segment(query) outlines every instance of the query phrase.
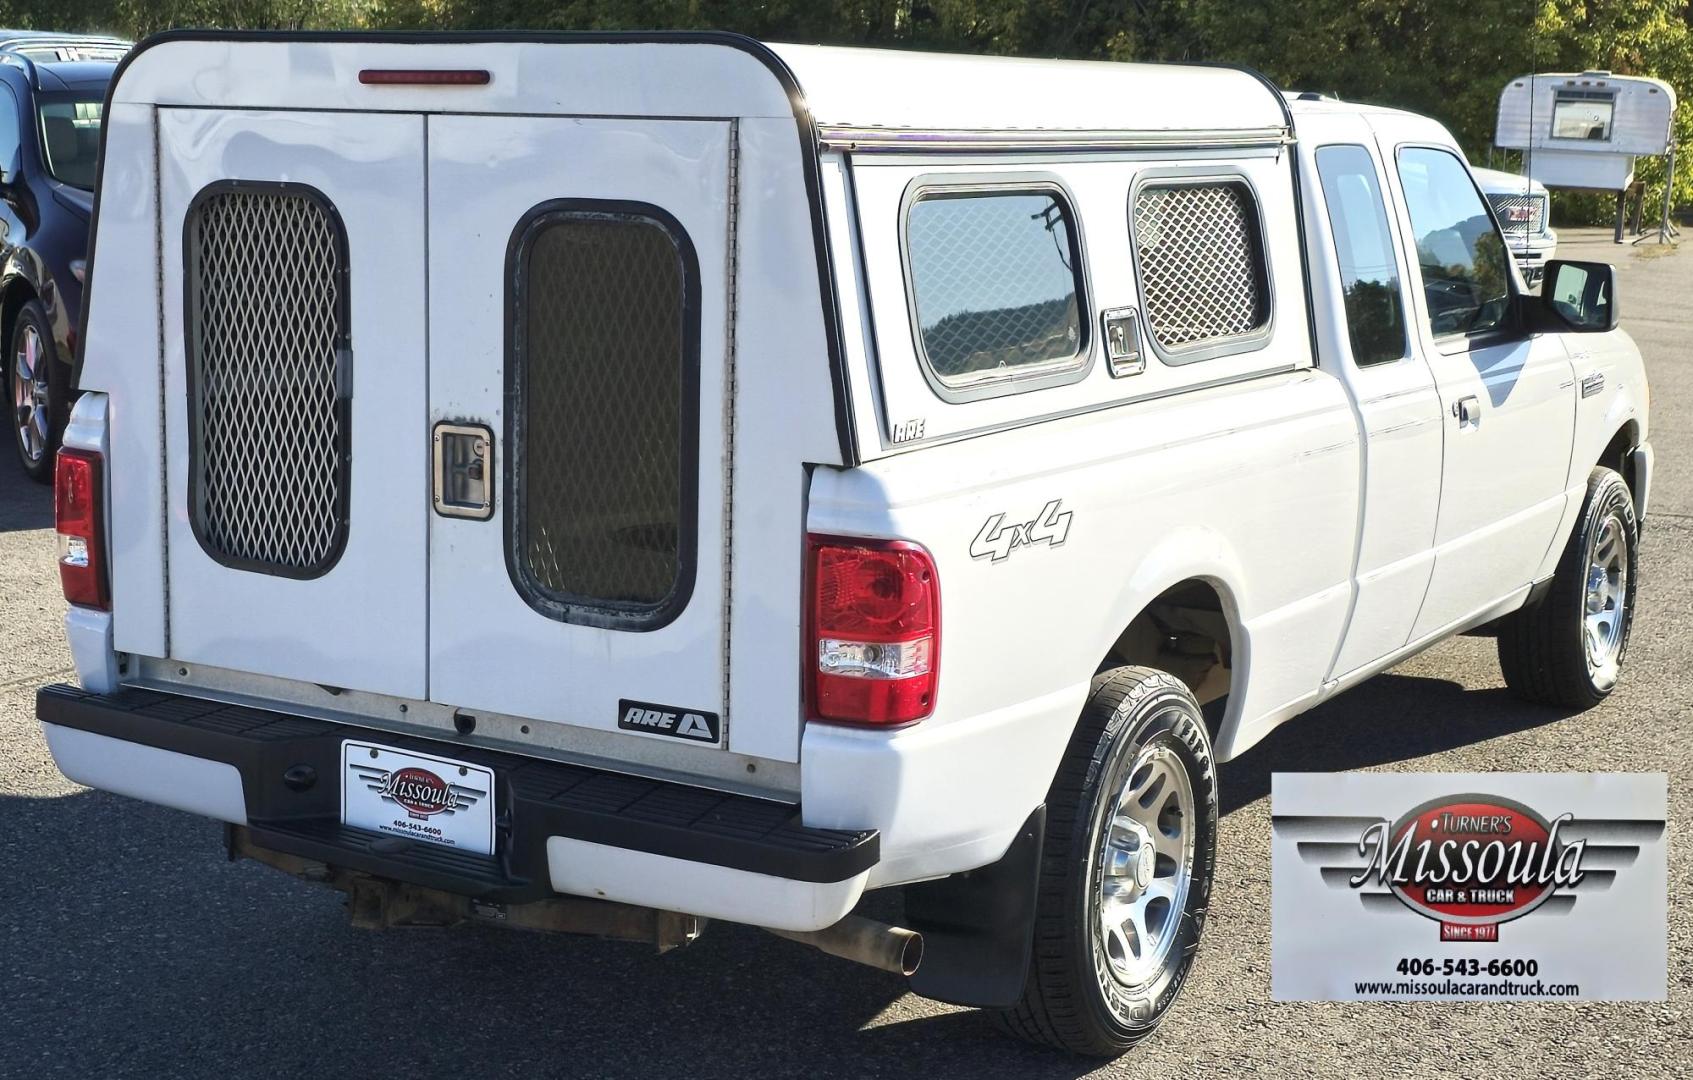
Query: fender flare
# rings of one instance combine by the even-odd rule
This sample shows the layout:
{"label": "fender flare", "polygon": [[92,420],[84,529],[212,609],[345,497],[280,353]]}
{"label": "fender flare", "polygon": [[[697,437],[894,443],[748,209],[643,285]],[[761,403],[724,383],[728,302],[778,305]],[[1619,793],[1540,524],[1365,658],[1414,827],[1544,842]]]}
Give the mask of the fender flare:
{"label": "fender flare", "polygon": [[1246,621],[1251,602],[1239,585],[1247,580],[1234,547],[1215,531],[1186,525],[1172,530],[1141,560],[1108,607],[1104,625],[1106,638],[1097,644],[1095,657],[1106,657],[1125,628],[1159,595],[1184,581],[1200,580],[1218,592],[1229,633],[1230,657],[1230,690],[1227,710],[1216,733],[1216,743],[1225,745],[1241,721],[1251,669],[1252,649]]}

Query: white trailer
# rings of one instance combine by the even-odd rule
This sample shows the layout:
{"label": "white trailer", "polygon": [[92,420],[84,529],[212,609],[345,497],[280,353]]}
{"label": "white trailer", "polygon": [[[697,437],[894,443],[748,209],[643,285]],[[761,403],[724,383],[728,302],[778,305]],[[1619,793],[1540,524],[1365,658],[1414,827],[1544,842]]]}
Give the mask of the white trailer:
{"label": "white trailer", "polygon": [[1514,78],[1501,92],[1495,142],[1500,148],[1522,150],[1531,160],[1533,178],[1552,187],[1619,190],[1631,183],[1635,157],[1667,154],[1676,101],[1674,89],[1664,81],[1647,77],[1619,76],[1602,70],[1579,73],[1546,73]]}

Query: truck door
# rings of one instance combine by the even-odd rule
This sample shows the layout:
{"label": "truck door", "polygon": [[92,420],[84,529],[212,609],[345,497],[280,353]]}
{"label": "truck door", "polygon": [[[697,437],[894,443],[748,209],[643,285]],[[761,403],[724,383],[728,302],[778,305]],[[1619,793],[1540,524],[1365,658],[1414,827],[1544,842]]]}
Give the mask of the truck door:
{"label": "truck door", "polygon": [[1555,335],[1529,335],[1516,328],[1510,306],[1518,286],[1508,250],[1474,181],[1455,151],[1444,145],[1404,142],[1390,149],[1401,226],[1417,259],[1416,335],[1440,388],[1445,436],[1433,579],[1411,634],[1414,640],[1475,614],[1530,582],[1553,539],[1562,515],[1573,435],[1575,392],[1572,365],[1560,340]]}
{"label": "truck door", "polygon": [[733,740],[725,728],[724,436],[731,124],[726,121],[436,116],[428,120],[431,354],[428,409],[433,455],[429,577],[430,697],[470,712],[500,714],[486,732],[615,757],[630,739],[650,739],[681,768]]}
{"label": "truck door", "polygon": [[1357,115],[1316,113],[1299,117],[1301,159],[1312,234],[1311,254],[1323,367],[1346,382],[1363,435],[1363,507],[1355,558],[1352,613],[1328,677],[1338,679],[1405,646],[1428,586],[1434,562],[1432,546],[1439,506],[1442,451],[1441,401],[1429,366],[1412,343],[1406,283],[1412,272],[1392,227],[1381,165],[1368,124]]}
{"label": "truck door", "polygon": [[425,391],[423,118],[407,115],[163,108],[157,109],[163,333],[162,342],[136,341],[134,359],[143,364],[161,348],[164,377],[168,647],[172,660],[416,698],[425,694],[427,470],[418,449],[427,438]]}

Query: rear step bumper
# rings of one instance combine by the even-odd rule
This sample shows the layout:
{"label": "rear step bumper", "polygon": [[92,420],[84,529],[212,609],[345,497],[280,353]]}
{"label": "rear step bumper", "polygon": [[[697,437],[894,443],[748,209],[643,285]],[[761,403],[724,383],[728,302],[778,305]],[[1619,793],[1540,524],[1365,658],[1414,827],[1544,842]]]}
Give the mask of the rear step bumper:
{"label": "rear step bumper", "polygon": [[[133,688],[105,696],[56,684],[38,691],[37,714],[60,769],[73,781],[247,826],[256,844],[306,859],[493,902],[518,903],[562,892],[783,929],[810,930],[832,925],[855,905],[879,852],[878,832],[806,828],[797,806],[253,708]],[[491,857],[346,827],[340,823],[340,747],[347,738],[442,755],[490,767],[496,778],[496,851]]]}

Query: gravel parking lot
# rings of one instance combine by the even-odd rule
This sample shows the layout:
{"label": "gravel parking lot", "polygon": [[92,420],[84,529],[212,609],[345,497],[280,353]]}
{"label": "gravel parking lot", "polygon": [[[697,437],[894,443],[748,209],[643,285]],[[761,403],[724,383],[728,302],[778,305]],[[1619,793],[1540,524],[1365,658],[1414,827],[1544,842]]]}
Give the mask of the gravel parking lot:
{"label": "gravel parking lot", "polygon": [[[1618,262],[1624,323],[1645,350],[1653,381],[1653,442],[1659,455],[1629,667],[1619,691],[1601,708],[1575,717],[1519,704],[1504,691],[1490,638],[1449,641],[1286,727],[1222,772],[1223,819],[1214,912],[1186,997],[1152,1042],[1110,1066],[1066,1058],[1000,1038],[984,1016],[909,996],[900,981],[744,928],[717,926],[693,947],[659,958],[639,946],[488,931],[367,933],[349,928],[338,897],[251,863],[226,864],[216,824],[71,785],[54,768],[32,715],[35,687],[72,675],[61,632],[49,493],[0,461],[0,1015],[0,1076],[300,1076],[312,1071],[385,1077],[887,1075],[1018,1077],[1250,1075],[1443,1077],[1693,1075],[1693,929],[1688,824],[1693,814],[1693,388],[1693,253],[1613,247],[1604,232],[1567,232],[1560,255]],[[1275,1004],[1270,999],[1269,783],[1272,772],[1293,769],[1667,771],[1670,777],[1670,1001],[1662,1004]]]}

